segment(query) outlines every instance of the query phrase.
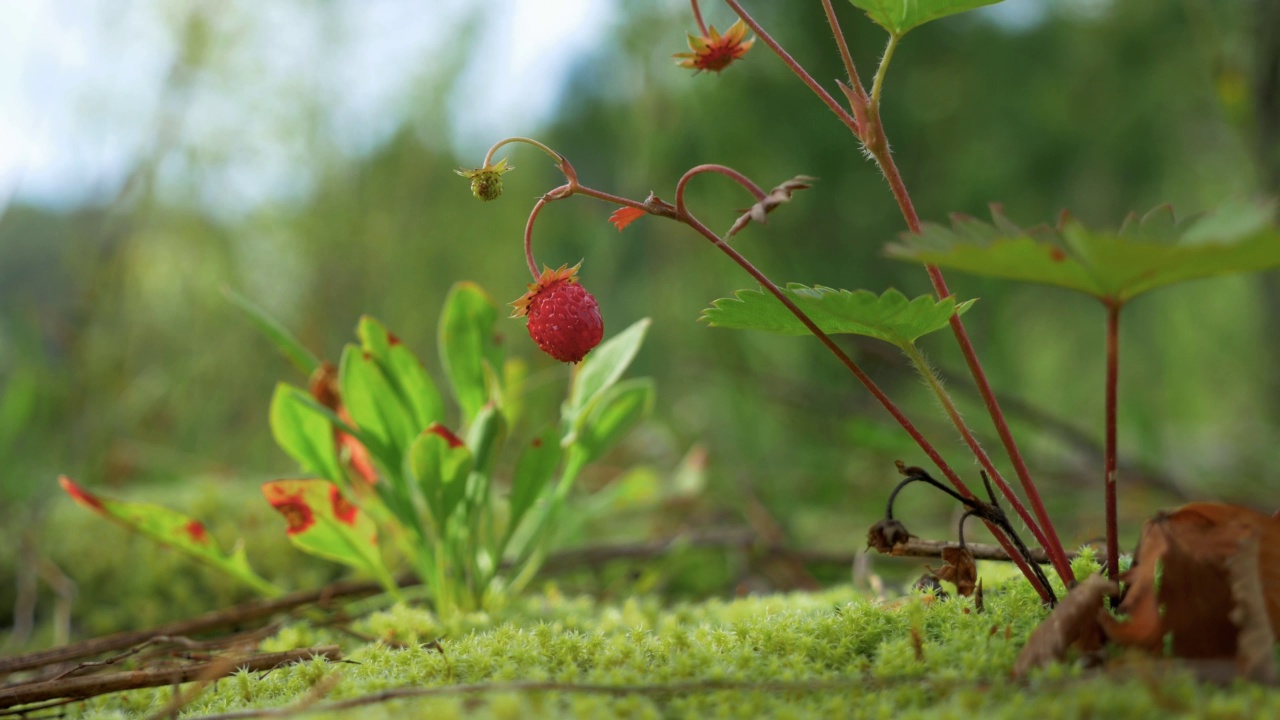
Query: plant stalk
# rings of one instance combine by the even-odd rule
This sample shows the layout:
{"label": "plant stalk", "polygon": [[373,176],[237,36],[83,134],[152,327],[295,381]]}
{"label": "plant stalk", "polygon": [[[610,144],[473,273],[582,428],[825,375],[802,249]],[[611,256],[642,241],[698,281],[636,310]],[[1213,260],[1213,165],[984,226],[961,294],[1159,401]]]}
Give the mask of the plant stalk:
{"label": "plant stalk", "polygon": [[1119,580],[1119,559],[1116,482],[1117,454],[1117,407],[1119,323],[1119,314],[1123,304],[1115,300],[1107,302],[1105,408],[1105,441],[1104,458],[1106,533],[1107,537],[1107,563],[1108,579],[1114,582]]}

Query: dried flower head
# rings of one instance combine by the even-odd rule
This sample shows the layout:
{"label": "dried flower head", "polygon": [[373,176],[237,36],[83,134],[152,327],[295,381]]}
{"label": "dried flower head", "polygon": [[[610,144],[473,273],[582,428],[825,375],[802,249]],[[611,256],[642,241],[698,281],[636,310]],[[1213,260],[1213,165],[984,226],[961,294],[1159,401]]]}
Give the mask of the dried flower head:
{"label": "dried flower head", "polygon": [[502,175],[514,169],[514,166],[508,166],[505,158],[495,164],[487,165],[479,169],[467,170],[459,169],[455,171],[459,175],[469,179],[473,196],[483,201],[494,200],[502,195]]}
{"label": "dried flower head", "polygon": [[681,58],[677,64],[683,67],[700,71],[708,70],[718,73],[734,61],[744,56],[754,43],[755,39],[744,40],[747,33],[747,25],[740,19],[721,36],[713,26],[708,28],[708,35],[699,37],[689,34],[688,43],[692,52],[675,54],[674,57]]}

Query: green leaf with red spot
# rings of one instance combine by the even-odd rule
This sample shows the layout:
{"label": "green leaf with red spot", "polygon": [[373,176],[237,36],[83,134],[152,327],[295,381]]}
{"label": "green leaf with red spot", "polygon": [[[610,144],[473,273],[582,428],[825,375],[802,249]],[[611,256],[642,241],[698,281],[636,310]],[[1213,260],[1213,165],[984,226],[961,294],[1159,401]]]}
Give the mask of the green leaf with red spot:
{"label": "green leaf with red spot", "polygon": [[[939,301],[930,296],[922,296],[909,300],[901,292],[891,289],[880,295],[865,290],[851,291],[818,286],[810,287],[793,283],[782,290],[783,294],[807,315],[826,334],[848,333],[877,338],[904,348],[923,335],[946,327],[954,314],[966,312],[974,300],[957,304],[952,296]],[[807,335],[811,331],[773,295],[759,290],[739,290],[734,297],[715,300],[699,319],[714,327],[761,330],[786,335]]]}
{"label": "green leaf with red spot", "polygon": [[421,362],[398,338],[371,316],[363,316],[357,327],[362,349],[371,354],[378,364],[403,404],[407,407],[414,422],[415,434],[435,422],[443,421],[444,413],[443,403],[439,390]]}
{"label": "green leaf with red spot", "polygon": [[894,35],[900,37],[910,30],[932,20],[999,2],[1001,0],[851,0],[852,4],[865,12],[872,21]]}
{"label": "green leaf with red spot", "polygon": [[409,466],[423,497],[435,520],[437,532],[442,532],[452,514],[465,495],[468,477],[474,465],[471,453],[463,441],[441,424],[435,423],[422,433],[414,442],[409,451]]}
{"label": "green leaf with red spot", "polygon": [[886,248],[890,256],[976,274],[1060,287],[1088,294],[1110,303],[1124,303],[1141,294],[1165,286],[1194,279],[1280,267],[1280,231],[1273,222],[1274,206],[1263,204],[1239,203],[1222,207],[1215,213],[1178,219],[1170,206],[1161,206],[1141,217],[1132,214],[1117,231],[1095,231],[1066,216],[1056,229],[1044,226],[1022,229],[1004,217],[998,208],[993,208],[991,224],[967,217],[953,217],[951,228],[926,223],[920,234],[907,234]]}
{"label": "green leaf with red spot", "polygon": [[327,414],[328,410],[315,401],[307,392],[281,382],[276,388],[271,402],[269,417],[272,432],[279,446],[299,463],[303,471],[334,480],[340,480],[345,478],[335,447],[334,426]]}
{"label": "green leaf with red spot", "polygon": [[405,451],[418,432],[411,410],[404,404],[373,354],[349,343],[345,348],[340,362],[339,381],[344,405],[358,429],[367,434],[375,441],[370,447],[371,452],[379,453],[386,468],[399,468]]}
{"label": "green leaf with red spot", "polygon": [[490,296],[473,283],[463,282],[454,285],[446,299],[439,325],[439,347],[443,366],[452,386],[455,397],[463,412],[464,424],[469,424],[479,411],[501,391],[500,382],[503,366],[503,354],[498,342],[496,327],[499,311]]}
{"label": "green leaf with red spot", "polygon": [[282,591],[256,574],[249,565],[243,549],[238,547],[231,553],[225,552],[200,521],[178,512],[156,504],[117,501],[94,494],[80,486],[66,476],[59,476],[59,482],[63,490],[77,503],[132,530],[229,574],[266,596],[278,596]]}
{"label": "green leaf with red spot", "polygon": [[262,486],[263,494],[272,507],[283,516],[287,523],[286,534],[295,546],[308,553],[353,567],[372,576],[391,592],[397,592],[397,585],[383,562],[379,548],[377,527],[371,518],[345,496],[337,484],[321,479],[286,479],[266,483]]}
{"label": "green leaf with red spot", "polygon": [[539,436],[531,439],[518,456],[512,482],[509,504],[509,519],[506,533],[508,537],[513,533],[527,512],[534,504],[548,485],[559,467],[563,452],[559,442],[559,428],[553,425],[546,427]]}

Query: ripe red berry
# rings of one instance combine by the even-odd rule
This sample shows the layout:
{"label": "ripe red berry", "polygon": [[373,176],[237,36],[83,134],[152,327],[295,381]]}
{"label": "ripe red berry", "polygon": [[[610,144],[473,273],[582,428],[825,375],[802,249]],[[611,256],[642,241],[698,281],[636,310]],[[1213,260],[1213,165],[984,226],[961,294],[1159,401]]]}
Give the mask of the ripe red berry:
{"label": "ripe red berry", "polygon": [[527,316],[529,335],[544,352],[563,362],[577,363],[602,340],[603,324],[595,298],[578,283],[575,276],[578,266],[571,268],[563,266],[557,270],[546,268],[536,283],[529,284],[529,292],[512,304],[516,309],[513,317]]}

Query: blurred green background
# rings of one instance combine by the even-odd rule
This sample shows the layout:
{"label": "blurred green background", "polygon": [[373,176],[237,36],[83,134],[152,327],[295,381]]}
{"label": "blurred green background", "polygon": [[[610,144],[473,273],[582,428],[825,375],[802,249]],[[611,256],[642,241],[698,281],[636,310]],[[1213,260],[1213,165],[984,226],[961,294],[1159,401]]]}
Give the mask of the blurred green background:
{"label": "blurred green background", "polygon": [[[514,145],[503,199],[483,205],[452,170],[478,166],[488,145],[506,135],[533,135],[569,157],[586,185],[641,200],[650,190],[669,200],[683,170],[705,161],[733,165],[766,188],[801,173],[821,180],[734,244],[777,281],[928,293],[924,271],[880,256],[904,223],[880,177],[845,130],[761,43],[722,75],[694,75],[672,63],[694,25],[682,0],[578,0],[554,11],[538,0],[325,2],[83,3],[5,6],[0,32],[0,408],[0,627],[33,597],[53,598],[60,577],[79,584],[79,597],[132,597],[134,621],[157,583],[103,568],[139,566],[140,546],[61,497],[54,479],[62,472],[103,493],[213,513],[223,540],[279,534],[256,494],[258,482],[296,472],[270,438],[265,409],[276,380],[301,381],[220,292],[228,286],[263,305],[316,351],[334,360],[362,312],[379,317],[438,371],[433,337],[440,304],[453,281],[474,279],[505,304],[528,283],[520,236],[535,198],[561,181],[543,154]],[[899,164],[922,217],[943,222],[951,211],[981,215],[996,201],[1019,223],[1052,222],[1064,208],[1091,225],[1117,225],[1126,213],[1171,201],[1182,214],[1280,190],[1280,18],[1277,1],[1141,3],[1100,0],[1014,0],[911,32],[889,74],[884,113]],[[537,258],[551,266],[579,261],[611,333],[646,315],[656,322],[633,372],[658,378],[658,412],[587,484],[597,488],[638,463],[667,475],[695,443],[707,450],[707,488],[696,509],[663,507],[632,534],[656,534],[689,523],[747,525],[756,499],[799,547],[859,550],[895,479],[893,460],[922,463],[920,452],[816,341],[706,328],[695,321],[703,306],[753,282],[687,228],[650,216],[619,233],[606,220],[612,207],[578,197],[546,208],[534,233]],[[1280,505],[1279,277],[1271,275],[1195,282],[1142,299],[1124,312],[1120,416],[1123,546],[1131,547],[1143,517],[1188,497],[1239,501],[1270,512]],[[952,290],[981,300],[965,320],[1068,546],[1101,537],[1102,309],[1086,297],[952,274]],[[910,368],[888,346],[843,339],[871,375],[893,393],[956,466],[977,472]],[[818,3],[746,3],[820,81],[844,74]],[[988,446],[998,448],[947,333],[923,341]],[[706,176],[690,186],[690,206],[714,228],[726,228],[747,199],[731,184]],[[922,488],[906,494],[899,513],[918,534],[945,537],[956,507]],[[836,5],[860,69],[869,76],[883,47],[882,33],[843,0]],[[536,386],[560,391],[570,371],[541,354],[513,320],[509,349],[529,359]],[[250,554],[256,564],[313,584],[337,571],[308,565],[282,543]],[[707,20],[724,30],[734,18],[725,7],[705,2]]]}

